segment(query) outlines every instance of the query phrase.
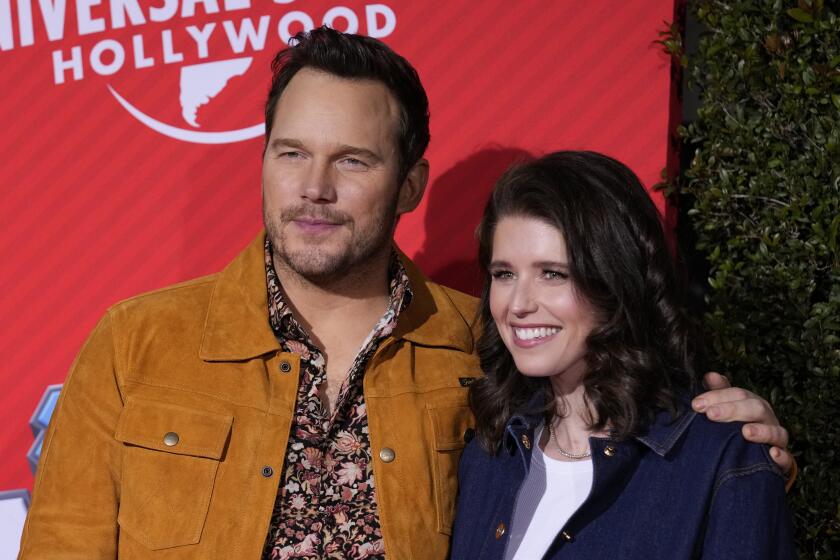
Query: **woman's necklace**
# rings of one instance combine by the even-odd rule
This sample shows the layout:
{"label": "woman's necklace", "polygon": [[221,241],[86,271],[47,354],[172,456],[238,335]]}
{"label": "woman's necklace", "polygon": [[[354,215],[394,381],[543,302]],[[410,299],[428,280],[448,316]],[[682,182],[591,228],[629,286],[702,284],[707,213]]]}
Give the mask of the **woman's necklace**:
{"label": "woman's necklace", "polygon": [[566,451],[561,447],[557,438],[554,426],[554,421],[549,422],[549,429],[550,435],[554,442],[557,448],[561,455],[571,460],[578,460],[585,459],[591,457],[591,449],[587,449],[585,452],[577,454],[578,453],[571,453]]}

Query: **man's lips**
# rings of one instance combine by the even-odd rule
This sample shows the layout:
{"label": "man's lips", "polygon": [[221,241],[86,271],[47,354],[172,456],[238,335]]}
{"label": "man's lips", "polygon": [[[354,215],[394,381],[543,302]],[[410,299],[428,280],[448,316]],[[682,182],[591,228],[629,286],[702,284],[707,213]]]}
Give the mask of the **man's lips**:
{"label": "man's lips", "polygon": [[552,339],[562,330],[560,327],[543,325],[540,326],[510,325],[513,341],[518,346],[524,348],[530,348],[544,343]]}
{"label": "man's lips", "polygon": [[321,219],[311,218],[297,218],[292,220],[292,223],[299,229],[306,233],[315,234],[332,232],[342,224]]}

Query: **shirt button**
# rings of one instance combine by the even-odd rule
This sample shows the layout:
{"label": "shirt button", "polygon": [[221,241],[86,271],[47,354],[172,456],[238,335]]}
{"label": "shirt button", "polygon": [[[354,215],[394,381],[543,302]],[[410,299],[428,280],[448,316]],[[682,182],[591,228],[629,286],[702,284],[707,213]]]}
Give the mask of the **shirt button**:
{"label": "shirt button", "polygon": [[163,443],[167,446],[171,447],[177,445],[179,441],[179,437],[177,433],[173,432],[169,432],[164,435],[163,439]]}
{"label": "shirt button", "polygon": [[506,530],[505,524],[502,522],[500,522],[497,527],[495,533],[495,537],[498,541],[505,534]]}
{"label": "shirt button", "polygon": [[607,446],[604,450],[604,454],[608,457],[612,457],[615,455],[616,451],[615,447],[611,446]]}
{"label": "shirt button", "polygon": [[270,466],[264,466],[261,472],[262,476],[266,478],[270,478],[273,474],[273,468]]}
{"label": "shirt button", "polygon": [[570,542],[573,541],[573,536],[569,533],[565,531],[563,531],[562,533],[561,531],[561,536],[566,542]]}
{"label": "shirt button", "polygon": [[521,435],[521,440],[524,447],[529,450],[531,449],[531,443],[529,437],[525,434]]}
{"label": "shirt button", "polygon": [[280,363],[280,371],[284,373],[288,373],[290,372],[292,368],[291,363],[287,360],[282,360]]}
{"label": "shirt button", "polygon": [[381,450],[379,454],[380,459],[385,463],[389,463],[395,460],[395,453],[393,449],[385,447]]}

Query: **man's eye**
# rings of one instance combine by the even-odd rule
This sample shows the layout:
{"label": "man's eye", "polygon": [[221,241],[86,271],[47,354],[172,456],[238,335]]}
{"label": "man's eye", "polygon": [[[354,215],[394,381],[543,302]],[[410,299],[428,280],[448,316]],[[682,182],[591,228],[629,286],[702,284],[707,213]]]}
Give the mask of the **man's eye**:
{"label": "man's eye", "polygon": [[366,168],[368,167],[367,163],[359,159],[351,157],[347,157],[342,160],[342,163],[350,167],[355,168]]}

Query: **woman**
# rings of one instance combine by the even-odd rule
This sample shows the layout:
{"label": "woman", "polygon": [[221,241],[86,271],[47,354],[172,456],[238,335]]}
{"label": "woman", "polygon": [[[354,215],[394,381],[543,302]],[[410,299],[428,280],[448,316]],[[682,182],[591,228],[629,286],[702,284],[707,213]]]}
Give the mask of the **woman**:
{"label": "woman", "polygon": [[634,173],[616,160],[590,152],[557,152],[510,170],[498,183],[479,226],[479,260],[489,276],[482,298],[483,333],[478,348],[485,377],[471,387],[470,399],[476,418],[476,435],[462,455],[459,477],[460,493],[452,546],[452,559],[573,559],[793,558],[792,531],[782,476],[763,446],[743,441],[738,423],[716,424],[692,412],[687,402],[696,393],[699,349],[683,309],[679,306],[675,274],[656,209]]}

